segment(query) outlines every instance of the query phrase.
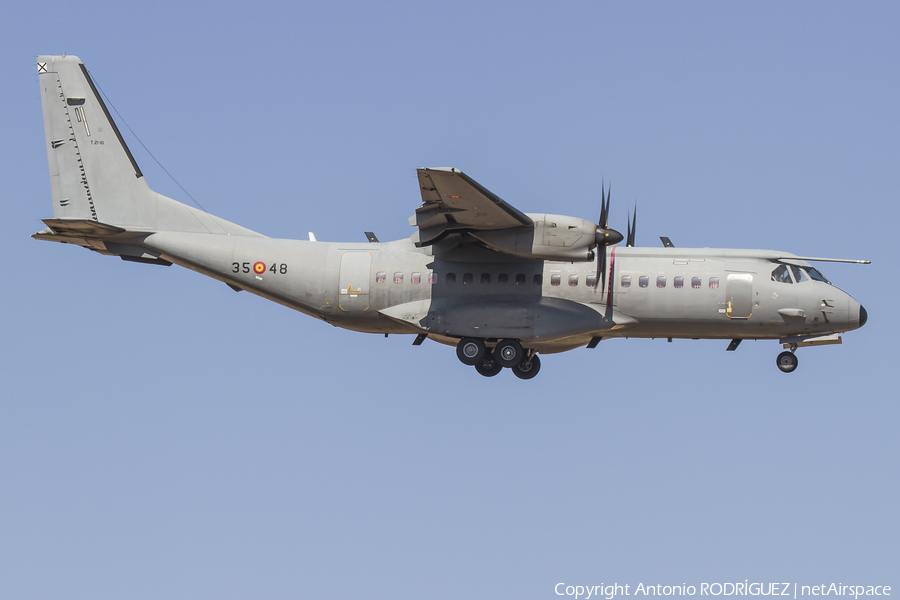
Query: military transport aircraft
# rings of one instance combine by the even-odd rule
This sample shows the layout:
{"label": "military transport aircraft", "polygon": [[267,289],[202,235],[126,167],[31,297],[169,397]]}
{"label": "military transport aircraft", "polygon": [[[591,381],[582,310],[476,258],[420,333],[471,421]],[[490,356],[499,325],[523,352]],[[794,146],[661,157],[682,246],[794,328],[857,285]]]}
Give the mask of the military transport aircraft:
{"label": "military transport aircraft", "polygon": [[371,232],[365,244],[272,239],[151,191],[82,62],[76,56],[39,56],[38,62],[54,216],[34,238],[73,244],[126,260],[161,265],[177,264],[340,327],[362,332],[415,335],[415,346],[428,339],[456,347],[459,360],[489,377],[507,367],[522,380],[534,377],[540,369],[539,355],[595,346],[602,340],[614,337],[731,339],[726,350],[735,350],[743,339],[774,339],[788,349],[777,356],[777,366],[786,373],[797,368],[797,347],[842,343],[840,333],[862,327],[868,318],[863,306],[836,287],[806,261],[869,262],[802,257],[780,251],[676,248],[664,237],[662,247],[634,247],[636,220],[629,219],[626,247],[617,246],[624,236],[608,226],[609,194],[604,191],[600,223],[563,215],[522,213],[454,167],[417,169],[422,202],[408,222],[418,229],[410,238],[381,243]]}

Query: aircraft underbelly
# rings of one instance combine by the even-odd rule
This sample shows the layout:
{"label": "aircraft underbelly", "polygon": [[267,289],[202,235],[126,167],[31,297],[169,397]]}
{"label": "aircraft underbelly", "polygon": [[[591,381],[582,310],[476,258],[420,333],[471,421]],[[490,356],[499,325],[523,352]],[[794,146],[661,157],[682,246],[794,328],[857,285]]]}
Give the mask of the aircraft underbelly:
{"label": "aircraft underbelly", "polygon": [[542,297],[537,299],[495,298],[485,298],[466,300],[458,298],[411,302],[383,309],[379,313],[398,322],[410,325],[426,332],[453,337],[473,337],[489,339],[517,339],[526,343],[550,341],[581,334],[593,335],[600,331],[613,327],[613,323],[604,320],[604,315],[588,305],[559,298]]}

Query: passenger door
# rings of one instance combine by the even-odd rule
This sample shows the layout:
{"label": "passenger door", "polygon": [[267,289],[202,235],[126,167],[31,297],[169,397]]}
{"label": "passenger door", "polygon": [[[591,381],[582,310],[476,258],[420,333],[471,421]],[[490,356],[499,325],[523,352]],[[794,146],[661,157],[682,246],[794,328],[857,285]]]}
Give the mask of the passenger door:
{"label": "passenger door", "polygon": [[733,273],[727,275],[726,286],[726,314],[729,318],[736,319],[748,319],[752,314],[752,292],[753,275],[748,273]]}
{"label": "passenger door", "polygon": [[345,312],[363,312],[369,309],[369,284],[372,255],[365,251],[349,251],[342,254],[339,283],[339,308]]}

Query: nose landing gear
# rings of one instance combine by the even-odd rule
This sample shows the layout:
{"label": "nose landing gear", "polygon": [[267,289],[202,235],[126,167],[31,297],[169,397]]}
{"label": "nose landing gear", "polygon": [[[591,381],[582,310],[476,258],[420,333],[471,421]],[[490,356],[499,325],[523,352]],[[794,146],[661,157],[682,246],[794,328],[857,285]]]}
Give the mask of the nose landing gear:
{"label": "nose landing gear", "polygon": [[793,351],[784,351],[777,356],[776,363],[781,372],[789,373],[793,372],[798,366],[798,360]]}

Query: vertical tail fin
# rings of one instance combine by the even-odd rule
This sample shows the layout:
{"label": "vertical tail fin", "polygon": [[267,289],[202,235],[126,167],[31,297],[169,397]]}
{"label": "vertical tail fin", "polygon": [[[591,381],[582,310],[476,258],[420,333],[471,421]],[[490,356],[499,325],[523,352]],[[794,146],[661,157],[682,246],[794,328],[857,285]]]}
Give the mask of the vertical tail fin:
{"label": "vertical tail fin", "polygon": [[249,230],[156,193],[150,189],[83,63],[77,56],[38,56],[38,65],[52,194],[54,223],[47,223],[59,233],[58,225],[80,221],[82,231],[95,231],[98,238],[105,229],[91,226],[89,221],[133,232],[174,231],[243,235],[259,235]]}
{"label": "vertical tail fin", "polygon": [[75,56],[40,56],[38,61],[54,216],[58,219],[82,219],[114,225],[153,229],[155,225],[156,198],[147,185],[139,168],[97,91],[83,63]]}

